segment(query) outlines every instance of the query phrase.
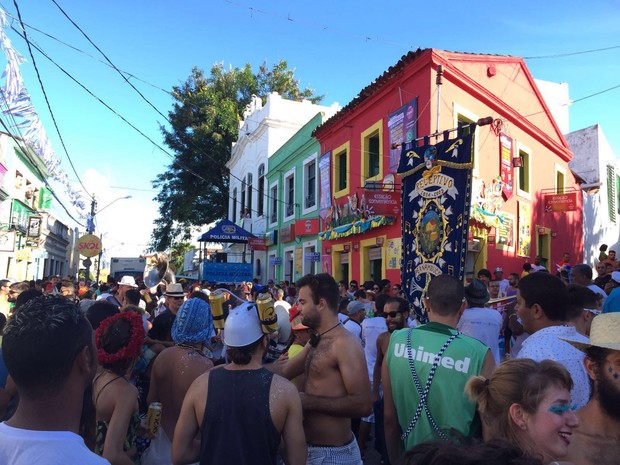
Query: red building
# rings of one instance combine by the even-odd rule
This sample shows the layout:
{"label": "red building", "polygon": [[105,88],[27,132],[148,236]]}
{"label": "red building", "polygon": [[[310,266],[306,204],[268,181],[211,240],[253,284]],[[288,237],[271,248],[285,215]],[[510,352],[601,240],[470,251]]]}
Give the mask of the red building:
{"label": "red building", "polygon": [[[321,207],[323,271],[328,271],[337,279],[377,280],[386,277],[393,282],[400,282],[401,231],[402,218],[389,207],[394,195],[399,199],[400,179],[395,173],[400,151],[391,149],[391,144],[460,126],[491,116],[493,125],[476,127],[474,150],[473,187],[467,272],[471,275],[480,268],[503,267],[505,272],[520,272],[523,264],[539,254],[548,260],[548,268],[554,271],[564,252],[570,252],[573,264],[582,261],[582,207],[577,183],[568,166],[572,154],[523,60],[518,57],[456,53],[427,49],[409,53],[366,88],[338,113],[315,130],[314,134],[321,144]],[[374,198],[374,208],[370,208],[369,197],[386,197],[387,206]],[[442,68],[441,86],[437,85],[437,66]]]}

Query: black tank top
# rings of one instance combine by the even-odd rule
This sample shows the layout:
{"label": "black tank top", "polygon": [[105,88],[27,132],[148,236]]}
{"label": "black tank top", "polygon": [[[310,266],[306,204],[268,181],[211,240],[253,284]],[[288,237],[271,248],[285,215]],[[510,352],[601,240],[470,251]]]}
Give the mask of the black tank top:
{"label": "black tank top", "polygon": [[200,465],[220,465],[225,464],[246,465],[276,465],[280,436],[273,423],[269,407],[269,394],[273,373],[263,368],[254,370],[227,370],[223,368],[210,371],[209,377],[208,395],[201,432],[201,456]]}

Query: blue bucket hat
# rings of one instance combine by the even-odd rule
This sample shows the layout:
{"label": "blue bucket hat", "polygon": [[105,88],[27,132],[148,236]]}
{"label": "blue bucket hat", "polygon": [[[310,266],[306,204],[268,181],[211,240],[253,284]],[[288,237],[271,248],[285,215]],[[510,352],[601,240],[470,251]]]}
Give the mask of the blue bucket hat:
{"label": "blue bucket hat", "polygon": [[204,300],[197,298],[191,298],[184,302],[178,311],[177,316],[174,322],[171,333],[173,341],[178,344],[183,343],[188,343],[192,344],[201,343],[208,343],[213,335],[215,334],[212,315],[210,305]]}

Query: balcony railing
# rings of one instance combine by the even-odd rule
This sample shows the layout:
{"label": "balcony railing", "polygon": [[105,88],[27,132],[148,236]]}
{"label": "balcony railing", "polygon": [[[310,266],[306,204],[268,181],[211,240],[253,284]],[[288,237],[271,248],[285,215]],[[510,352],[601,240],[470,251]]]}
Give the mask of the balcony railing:
{"label": "balcony railing", "polygon": [[310,196],[307,196],[305,199],[305,208],[309,208],[314,207],[316,203],[316,199],[314,195]]}

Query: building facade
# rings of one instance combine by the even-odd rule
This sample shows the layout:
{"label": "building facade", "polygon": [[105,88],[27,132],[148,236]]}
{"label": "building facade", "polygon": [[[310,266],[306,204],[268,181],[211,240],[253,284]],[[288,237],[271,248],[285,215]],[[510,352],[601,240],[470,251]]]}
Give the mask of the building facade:
{"label": "building facade", "polygon": [[[231,174],[229,186],[230,200],[228,219],[259,237],[264,237],[267,232],[269,195],[267,181],[269,158],[305,124],[321,111],[330,116],[338,110],[338,104],[331,107],[312,104],[309,100],[300,102],[285,99],[276,93],[270,93],[264,105],[259,97],[254,96],[244,115],[244,119],[240,122],[239,137],[232,149],[231,158],[227,164]],[[253,263],[254,277],[266,282],[267,268],[267,251],[253,251],[245,244],[232,244],[223,250],[229,262]]]}
{"label": "building facade", "polygon": [[593,266],[598,260],[600,246],[604,244],[608,245],[610,250],[620,251],[620,163],[606,139],[602,129],[599,124],[568,133],[566,137],[574,156],[570,163],[570,169],[584,181],[581,185],[583,201],[583,212],[584,262]]}
{"label": "building facade", "polygon": [[320,268],[320,246],[318,238],[319,227],[318,206],[318,179],[319,147],[318,141],[312,137],[312,131],[325,120],[325,113],[319,112],[269,158],[267,179],[269,204],[268,211],[267,236],[269,245],[267,249],[267,278],[292,282],[309,273],[317,273]]}
{"label": "building facade", "polygon": [[[394,282],[401,281],[402,230],[403,218],[382,204],[379,215],[370,209],[368,199],[386,197],[390,202],[392,192],[399,193],[401,184],[396,172],[400,150],[392,148],[392,143],[401,142],[475,122],[489,116],[494,124],[475,128],[472,201],[467,262],[467,273],[471,278],[478,269],[501,267],[507,272],[520,272],[523,264],[541,254],[549,264],[559,263],[563,253],[569,251],[576,262],[582,259],[583,226],[578,185],[568,166],[572,154],[562,134],[523,60],[515,57],[456,53],[427,49],[409,53],[366,88],[337,114],[314,131],[320,145],[322,269],[338,279],[365,281],[386,278]],[[559,199],[552,196],[570,194],[571,205],[559,205]],[[442,66],[441,86],[437,86],[438,66]],[[576,231],[568,236],[564,231]]]}

